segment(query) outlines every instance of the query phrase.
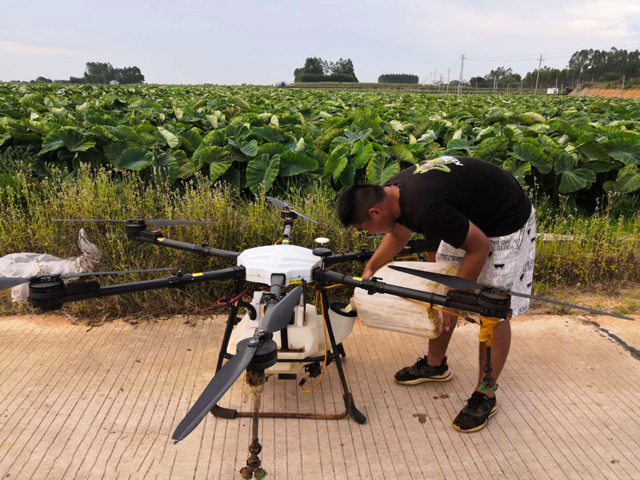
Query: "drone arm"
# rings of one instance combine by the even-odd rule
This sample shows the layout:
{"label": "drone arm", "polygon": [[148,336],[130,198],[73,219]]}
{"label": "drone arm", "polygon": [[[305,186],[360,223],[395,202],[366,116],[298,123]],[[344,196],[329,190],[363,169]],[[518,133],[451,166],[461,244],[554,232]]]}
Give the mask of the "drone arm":
{"label": "drone arm", "polygon": [[105,297],[168,288],[182,288],[192,284],[218,280],[243,278],[245,274],[244,267],[237,266],[224,269],[208,272],[172,276],[168,278],[152,280],[102,287],[96,282],[77,283],[69,284],[65,291],[61,291],[59,295],[48,294],[46,298],[39,295],[37,291],[30,289],[30,295],[34,306],[44,308],[60,307],[62,303],[66,303]]}
{"label": "drone arm", "polygon": [[431,304],[478,313],[488,317],[495,317],[502,318],[506,313],[507,309],[501,309],[497,310],[480,305],[479,300],[479,294],[461,291],[451,290],[446,296],[388,284],[375,279],[364,279],[343,274],[329,270],[316,269],[314,272],[314,280],[319,281],[337,283],[364,289],[370,294],[379,293],[384,293],[404,298],[412,299]]}
{"label": "drone arm", "polygon": [[[362,249],[361,251],[342,254],[336,254],[326,258],[325,261],[325,266],[329,266],[350,261],[358,261],[364,263],[372,257],[374,253],[373,251],[366,249]],[[410,240],[398,255],[406,256],[431,251],[433,249],[430,243],[425,240]]]}
{"label": "drone arm", "polygon": [[224,250],[212,248],[205,244],[201,245],[194,244],[173,240],[163,237],[161,232],[144,230],[134,237],[137,240],[144,243],[150,243],[161,246],[187,251],[198,254],[205,257],[210,256],[223,258],[231,260],[235,260],[239,256],[238,252]]}

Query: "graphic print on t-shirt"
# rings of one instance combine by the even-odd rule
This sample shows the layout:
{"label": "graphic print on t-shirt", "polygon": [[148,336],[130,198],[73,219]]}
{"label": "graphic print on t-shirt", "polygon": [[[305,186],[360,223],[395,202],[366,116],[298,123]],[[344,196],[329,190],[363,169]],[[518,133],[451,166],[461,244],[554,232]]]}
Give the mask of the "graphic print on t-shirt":
{"label": "graphic print on t-shirt", "polygon": [[425,161],[417,165],[416,169],[414,174],[420,174],[425,173],[431,170],[438,170],[442,171],[446,173],[450,173],[451,171],[450,167],[447,166],[447,164],[454,164],[458,166],[464,166],[459,160],[454,157],[450,156],[444,156]]}

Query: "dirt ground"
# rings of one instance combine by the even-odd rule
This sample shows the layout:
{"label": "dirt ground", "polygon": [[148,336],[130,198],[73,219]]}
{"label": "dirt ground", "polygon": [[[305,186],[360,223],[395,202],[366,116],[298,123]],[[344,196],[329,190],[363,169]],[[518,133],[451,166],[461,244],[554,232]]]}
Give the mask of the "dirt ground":
{"label": "dirt ground", "polygon": [[[571,95],[582,96],[596,96],[610,98],[620,98],[620,89],[592,88],[585,88],[575,92],[571,93]],[[636,89],[625,89],[623,93],[623,99],[631,99],[640,98],[640,90]]]}

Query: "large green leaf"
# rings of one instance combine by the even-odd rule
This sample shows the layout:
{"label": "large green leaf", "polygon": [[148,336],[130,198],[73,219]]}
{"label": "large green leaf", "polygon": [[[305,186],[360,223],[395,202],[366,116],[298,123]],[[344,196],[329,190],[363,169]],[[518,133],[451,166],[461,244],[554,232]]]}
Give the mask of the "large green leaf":
{"label": "large green leaf", "polygon": [[586,187],[589,182],[595,181],[596,177],[594,172],[590,170],[582,168],[566,171],[561,173],[561,182],[558,191],[563,194],[566,194],[574,192]]}
{"label": "large green leaf", "polygon": [[324,166],[324,177],[328,179],[333,178],[334,182],[338,180],[342,172],[348,164],[348,158],[345,156],[341,156],[338,151],[330,156]]}
{"label": "large green leaf", "polygon": [[382,185],[394,175],[400,171],[400,167],[397,161],[390,159],[383,155],[376,155],[369,163],[367,167],[367,178],[370,183],[377,185]]}
{"label": "large green leaf", "polygon": [[521,162],[513,158],[509,158],[503,163],[502,168],[508,172],[516,178],[520,183],[525,184],[525,177],[531,175],[531,164],[527,162]]}
{"label": "large green leaf", "polygon": [[106,125],[108,126],[103,127],[112,135],[116,138],[121,141],[127,141],[134,144],[139,145],[143,145],[143,140],[137,132],[130,127],[126,125],[119,125],[116,127]]}
{"label": "large green leaf", "polygon": [[637,165],[631,165],[623,168],[618,172],[618,176],[614,184],[614,191],[621,193],[631,193],[640,189],[640,170]]}
{"label": "large green leaf", "polygon": [[136,146],[129,142],[123,141],[121,142],[116,142],[108,145],[104,147],[104,151],[107,157],[111,164],[116,165],[119,163],[122,155],[122,152],[127,149]]}
{"label": "large green leaf", "polygon": [[354,156],[352,162],[355,168],[358,169],[364,168],[372,157],[373,157],[374,153],[373,145],[369,143],[365,145],[363,141],[357,141],[353,147],[350,153],[350,155]]}
{"label": "large green leaf", "polygon": [[175,148],[179,146],[180,144],[180,138],[168,130],[162,127],[158,127],[158,130],[162,136],[163,137],[165,138],[167,145],[171,148]]}
{"label": "large green leaf", "polygon": [[64,128],[58,131],[58,135],[63,142],[65,147],[72,152],[76,152],[85,151],[95,146],[95,142],[90,140],[87,136],[79,132],[73,128]]}
{"label": "large green leaf", "polygon": [[607,151],[604,146],[594,141],[588,141],[578,147],[578,151],[584,155],[588,160],[593,162],[600,161],[606,161],[610,159],[609,155]]}
{"label": "large green leaf", "polygon": [[526,142],[522,142],[514,146],[513,153],[517,159],[524,162],[528,162],[539,170],[541,173],[546,174],[552,170],[553,164],[549,158],[538,148],[531,144]]}
{"label": "large green leaf", "polygon": [[240,190],[242,187],[242,179],[241,172],[235,168],[231,167],[220,178],[221,180],[226,182],[232,186],[236,190]]}
{"label": "large green leaf", "polygon": [[469,140],[458,138],[460,139],[453,139],[448,142],[446,148],[449,150],[459,150],[468,151],[473,149],[473,144]]}
{"label": "large green leaf", "polygon": [[505,152],[507,149],[509,142],[506,138],[502,137],[492,137],[484,140],[477,146],[474,152],[474,156],[481,159],[489,160],[498,154],[498,153]]}
{"label": "large green leaf", "polygon": [[194,162],[198,162],[201,167],[205,164],[212,164],[215,162],[233,162],[230,153],[226,151],[221,147],[215,146],[206,146],[198,149],[194,154],[192,158]]}
{"label": "large green leaf", "polygon": [[640,165],[640,142],[621,138],[607,141],[603,144],[609,153],[610,156],[622,163],[626,165]]}
{"label": "large green leaf", "polygon": [[319,148],[323,150],[327,150],[334,138],[341,136],[343,133],[343,129],[331,127],[324,132],[316,139],[316,143],[318,144]]}
{"label": "large green leaf", "polygon": [[268,154],[264,154],[258,156],[247,164],[246,176],[247,184],[253,194],[267,193],[272,186],[278,174],[280,165],[280,159],[278,155],[269,158]]}
{"label": "large green leaf", "polygon": [[340,184],[345,187],[350,186],[354,184],[356,169],[353,164],[348,164],[343,170],[339,178]]}
{"label": "large green leaf", "polygon": [[52,151],[56,150],[64,145],[64,143],[57,131],[46,135],[43,139],[42,148],[39,153],[39,155]]}
{"label": "large green leaf", "polygon": [[385,151],[393,158],[401,162],[404,162],[412,164],[417,164],[416,160],[411,152],[405,147],[401,145],[395,145],[397,146],[388,147]]}
{"label": "large green leaf", "polygon": [[214,181],[223,175],[231,166],[234,160],[230,158],[226,158],[211,162],[210,167],[210,180]]}
{"label": "large green leaf", "polygon": [[271,142],[282,142],[284,139],[280,132],[276,129],[269,126],[264,126],[262,127],[254,127],[251,129],[252,133],[261,137]]}
{"label": "large green leaf", "polygon": [[318,162],[314,159],[291,151],[287,151],[280,154],[280,170],[279,174],[284,177],[297,175],[303,173],[315,171],[318,167]]}
{"label": "large green leaf", "polygon": [[192,160],[189,160],[179,168],[178,178],[182,179],[186,179],[192,177],[195,173],[199,171],[201,167],[199,163]]}
{"label": "large green leaf", "polygon": [[142,170],[150,166],[153,162],[154,158],[152,152],[142,148],[136,147],[126,149],[122,153],[121,158],[116,168],[137,171]]}
{"label": "large green leaf", "polygon": [[241,140],[237,140],[229,139],[228,141],[230,145],[234,146],[240,150],[243,154],[249,157],[254,157],[258,154],[258,150],[257,141],[253,140],[246,142]]}
{"label": "large green leaf", "polygon": [[186,152],[191,154],[199,147],[203,140],[201,135],[197,132],[193,130],[189,130],[182,133],[180,137],[182,146]]}

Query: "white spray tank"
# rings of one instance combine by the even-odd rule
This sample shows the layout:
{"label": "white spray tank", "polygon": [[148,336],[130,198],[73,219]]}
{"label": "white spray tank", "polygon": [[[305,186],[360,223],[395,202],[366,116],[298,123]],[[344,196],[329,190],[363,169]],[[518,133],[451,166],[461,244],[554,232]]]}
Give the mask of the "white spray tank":
{"label": "white spray tank", "polygon": [[[367,326],[373,328],[387,330],[430,338],[436,338],[443,332],[443,312],[429,309],[427,304],[416,303],[404,298],[387,294],[380,294],[370,295],[362,289],[356,288],[351,301],[353,309],[357,310],[357,317]],[[388,264],[377,271],[374,275],[386,283],[422,291],[444,295],[449,291],[449,287],[418,277],[388,268],[393,265],[449,275],[456,275],[458,270],[457,265],[446,263],[422,262],[403,262],[397,261]]]}

